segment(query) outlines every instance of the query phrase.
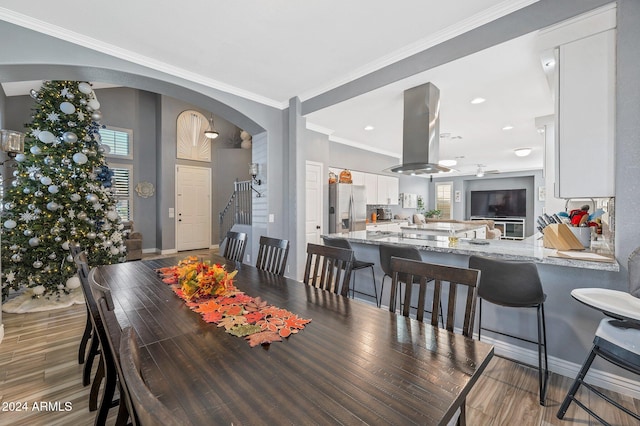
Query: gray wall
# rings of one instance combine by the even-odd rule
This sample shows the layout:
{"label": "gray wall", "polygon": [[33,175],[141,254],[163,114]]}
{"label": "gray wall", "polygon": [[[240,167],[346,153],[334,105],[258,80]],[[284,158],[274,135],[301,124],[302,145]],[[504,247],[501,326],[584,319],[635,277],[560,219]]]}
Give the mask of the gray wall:
{"label": "gray wall", "polygon": [[[218,213],[224,208],[233,190],[233,180],[249,180],[248,165],[251,161],[251,150],[240,149],[239,129],[231,123],[219,117],[215,117],[215,125],[221,136],[212,143],[212,162],[204,162],[176,159],[176,119],[181,112],[192,109],[209,116],[209,112],[185,102],[172,98],[130,88],[96,89],[96,94],[101,104],[102,124],[122,128],[133,129],[133,160],[107,157],[109,163],[129,164],[133,166],[133,188],[139,182],[152,182],[156,188],[155,196],[145,199],[133,194],[133,218],[136,230],[143,233],[143,249],[165,251],[175,249],[175,225],[173,219],[168,217],[168,207],[175,207],[175,165],[180,164],[212,168],[212,244],[219,244]],[[25,130],[24,125],[30,121],[30,114],[35,102],[28,96],[7,97],[7,125],[16,130]],[[250,247],[246,253],[251,253]]]}

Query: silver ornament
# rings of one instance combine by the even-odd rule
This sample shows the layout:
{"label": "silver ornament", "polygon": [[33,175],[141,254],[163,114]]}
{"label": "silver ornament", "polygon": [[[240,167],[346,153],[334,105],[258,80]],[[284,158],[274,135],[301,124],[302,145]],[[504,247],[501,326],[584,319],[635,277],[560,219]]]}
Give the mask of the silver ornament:
{"label": "silver ornament", "polygon": [[38,190],[33,194],[37,197],[42,197],[44,195],[43,191],[39,190]]}
{"label": "silver ornament", "polygon": [[95,150],[89,150],[87,154],[87,155],[91,157],[96,156],[96,154],[97,154]]}
{"label": "silver ornament", "polygon": [[75,236],[77,233],[78,232],[74,229],[71,229],[69,232],[69,234]]}
{"label": "silver ornament", "polygon": [[28,204],[27,207],[28,210],[33,210],[37,207],[33,204]]}
{"label": "silver ornament", "polygon": [[78,141],[78,139],[77,135],[73,132],[67,131],[69,132],[64,132],[62,136],[63,141],[69,143],[74,143]]}
{"label": "silver ornament", "polygon": [[15,181],[14,179],[11,183],[13,187],[18,187],[20,184],[20,182],[17,178]]}
{"label": "silver ornament", "polygon": [[100,111],[94,111],[91,115],[92,120],[98,122],[96,121],[100,121],[102,119],[102,115]]}
{"label": "silver ornament", "polygon": [[87,174],[85,173],[81,173],[80,176],[81,179],[87,179]]}
{"label": "silver ornament", "polygon": [[19,171],[18,170],[14,170],[12,174],[15,178],[16,177],[19,175]]}
{"label": "silver ornament", "polygon": [[52,260],[55,260],[57,256],[56,253],[52,253],[48,255],[48,258]]}
{"label": "silver ornament", "polygon": [[27,187],[23,189],[23,193],[26,194],[27,194],[31,193],[31,189]]}
{"label": "silver ornament", "polygon": [[86,194],[86,198],[87,202],[91,203],[95,203],[99,201],[99,199],[97,195],[91,193],[87,195]]}
{"label": "silver ornament", "polygon": [[91,239],[95,239],[97,236],[95,232],[90,232],[86,234],[87,238]]}
{"label": "silver ornament", "polygon": [[29,237],[33,235],[33,231],[29,229],[27,229],[23,231],[23,235]]}
{"label": "silver ornament", "polygon": [[7,210],[11,210],[13,208],[12,203],[8,202],[4,204],[4,209]]}
{"label": "silver ornament", "polygon": [[21,261],[22,260],[22,256],[19,254],[15,254],[11,256],[11,260],[15,263],[17,263]]}
{"label": "silver ornament", "polygon": [[66,221],[66,219],[62,217],[61,217],[56,220],[60,223],[65,223]]}
{"label": "silver ornament", "polygon": [[40,243],[40,239],[37,237],[31,237],[28,242],[31,247],[35,247],[39,245]]}
{"label": "silver ornament", "polygon": [[69,262],[73,262],[74,260],[72,255],[68,255],[66,258],[67,261]]}
{"label": "silver ornament", "polygon": [[79,101],[80,104],[82,105],[86,105],[87,103],[86,99],[82,98]]}
{"label": "silver ornament", "polygon": [[30,93],[30,95],[33,99],[38,100],[39,92],[38,93],[35,89],[31,89],[29,93]]}
{"label": "silver ornament", "polygon": [[89,151],[89,149],[87,148],[83,148],[81,151],[82,153],[87,154]]}
{"label": "silver ornament", "polygon": [[15,244],[14,244],[10,246],[10,250],[15,251],[19,249],[19,246]]}
{"label": "silver ornament", "polygon": [[42,212],[42,210],[38,208],[37,208],[35,209],[34,210],[34,214],[41,214]]}
{"label": "silver ornament", "polygon": [[33,262],[32,266],[37,269],[41,268],[43,266],[43,262],[42,262],[38,260],[37,260]]}
{"label": "silver ornament", "polygon": [[76,217],[81,220],[83,220],[87,218],[87,213],[83,211],[82,211],[78,213]]}
{"label": "silver ornament", "polygon": [[66,158],[63,158],[61,162],[62,162],[63,165],[67,165],[71,164],[71,159],[64,157]]}
{"label": "silver ornament", "polygon": [[54,161],[52,157],[48,156],[46,156],[43,161],[47,165],[51,165],[53,162]]}
{"label": "silver ornament", "polygon": [[56,242],[58,242],[62,241],[62,237],[58,236],[54,238],[55,243]]}

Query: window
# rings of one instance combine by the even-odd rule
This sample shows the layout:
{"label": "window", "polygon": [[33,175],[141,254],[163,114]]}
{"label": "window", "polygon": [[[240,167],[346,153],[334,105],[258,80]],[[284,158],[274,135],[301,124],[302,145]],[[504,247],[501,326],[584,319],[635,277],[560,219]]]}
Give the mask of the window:
{"label": "window", "polygon": [[441,211],[440,217],[443,219],[452,219],[452,185],[451,181],[446,183],[436,183],[436,209]]}
{"label": "window", "polygon": [[112,181],[112,188],[114,191],[116,202],[116,210],[123,221],[131,220],[132,216],[132,165],[114,164],[109,164],[110,169],[113,170],[114,174]]}
{"label": "window", "polygon": [[102,144],[108,146],[110,151],[104,155],[111,157],[118,157],[131,159],[133,158],[132,145],[133,139],[132,141],[133,132],[129,129],[123,129],[112,127],[108,127],[103,129],[99,129],[99,132]]}

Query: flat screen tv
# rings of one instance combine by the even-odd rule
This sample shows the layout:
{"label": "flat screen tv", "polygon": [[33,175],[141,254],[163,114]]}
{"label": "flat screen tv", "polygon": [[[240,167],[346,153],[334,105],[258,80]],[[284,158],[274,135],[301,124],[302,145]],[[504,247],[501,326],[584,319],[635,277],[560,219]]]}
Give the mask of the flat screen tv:
{"label": "flat screen tv", "polygon": [[511,189],[509,190],[493,190],[471,191],[470,204],[470,212],[471,216],[491,217],[526,217],[526,189]]}

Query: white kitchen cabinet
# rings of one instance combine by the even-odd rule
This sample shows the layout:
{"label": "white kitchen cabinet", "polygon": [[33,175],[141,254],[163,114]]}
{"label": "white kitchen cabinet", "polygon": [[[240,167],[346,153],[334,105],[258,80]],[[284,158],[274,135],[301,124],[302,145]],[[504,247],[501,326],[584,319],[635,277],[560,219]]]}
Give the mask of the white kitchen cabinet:
{"label": "white kitchen cabinet", "polygon": [[561,45],[557,49],[558,61],[556,119],[556,169],[555,196],[559,198],[610,197],[615,195],[614,180],[615,72],[615,30],[611,29]]}
{"label": "white kitchen cabinet", "polygon": [[366,204],[371,205],[375,205],[379,204],[378,201],[378,179],[377,175],[369,173],[365,173],[364,176],[365,183],[364,184],[366,188],[365,193],[366,191]]}
{"label": "white kitchen cabinet", "polygon": [[382,175],[377,175],[378,181],[377,194],[378,204],[391,205],[398,205],[399,191],[399,179],[395,177]]}
{"label": "white kitchen cabinet", "polygon": [[353,185],[365,185],[365,173],[363,172],[355,171],[351,171],[352,181]]}

